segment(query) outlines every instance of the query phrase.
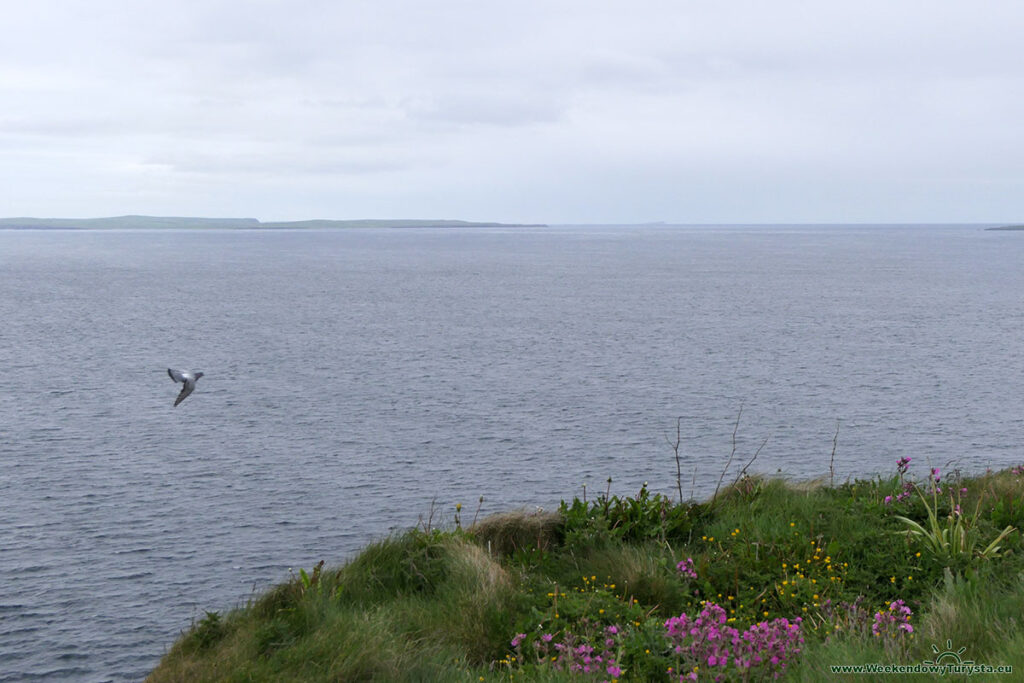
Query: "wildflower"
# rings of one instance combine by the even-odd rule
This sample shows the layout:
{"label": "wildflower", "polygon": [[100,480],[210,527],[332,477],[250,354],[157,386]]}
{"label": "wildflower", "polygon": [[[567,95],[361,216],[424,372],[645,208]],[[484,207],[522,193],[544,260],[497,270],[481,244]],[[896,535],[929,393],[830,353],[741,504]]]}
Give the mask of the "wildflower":
{"label": "wildflower", "polygon": [[520,633],[515,636],[511,642],[512,647],[517,648],[526,637],[526,633]]}
{"label": "wildflower", "polygon": [[676,568],[679,573],[691,579],[696,579],[697,577],[692,558],[687,558],[687,559],[678,563]]}
{"label": "wildflower", "polygon": [[892,502],[893,498],[891,495],[887,495],[884,499],[884,504],[889,506]]}
{"label": "wildflower", "polygon": [[909,622],[913,613],[903,600],[896,600],[889,604],[887,612],[878,611],[874,616],[874,622],[872,626],[872,634],[878,637],[885,636],[893,638],[897,638],[904,634],[913,634],[913,627]]}

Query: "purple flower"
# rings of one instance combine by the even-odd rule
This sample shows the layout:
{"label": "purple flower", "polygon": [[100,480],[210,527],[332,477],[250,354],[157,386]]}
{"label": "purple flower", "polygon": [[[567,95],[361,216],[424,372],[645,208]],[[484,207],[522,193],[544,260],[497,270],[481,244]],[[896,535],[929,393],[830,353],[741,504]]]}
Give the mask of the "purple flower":
{"label": "purple flower", "polygon": [[511,642],[512,647],[517,648],[526,637],[526,633],[520,633],[515,636]]}
{"label": "purple flower", "polygon": [[697,579],[697,574],[695,570],[692,558],[687,558],[687,559],[678,563],[676,567],[677,571],[687,577],[693,579]]}
{"label": "purple flower", "polygon": [[[707,603],[695,619],[683,614],[666,621],[667,634],[674,653],[690,666],[704,665],[735,673],[747,677],[755,666],[761,669],[757,677],[778,677],[802,648],[803,640],[800,630],[801,620],[776,619],[772,621],[755,624],[742,633],[728,624],[725,610],[714,603]],[[680,680],[687,679],[680,674]]]}
{"label": "purple flower", "polygon": [[553,635],[551,634],[544,634],[540,637],[545,643],[549,643],[553,639]]}
{"label": "purple flower", "polygon": [[893,498],[891,495],[887,495],[884,499],[884,504],[889,506],[892,502]]}
{"label": "purple flower", "polygon": [[871,632],[876,636],[884,636],[896,638],[905,633],[913,633],[913,626],[908,622],[913,613],[903,600],[897,600],[890,603],[886,611],[879,611],[875,613]]}

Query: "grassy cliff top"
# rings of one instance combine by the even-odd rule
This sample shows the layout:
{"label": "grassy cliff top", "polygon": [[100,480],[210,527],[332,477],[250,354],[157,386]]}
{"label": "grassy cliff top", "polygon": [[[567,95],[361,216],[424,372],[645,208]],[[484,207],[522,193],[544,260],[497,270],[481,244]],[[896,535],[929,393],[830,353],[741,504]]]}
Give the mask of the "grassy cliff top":
{"label": "grassy cliff top", "polygon": [[208,612],[177,641],[147,681],[637,681],[724,680],[832,680],[840,676],[830,667],[871,663],[919,665],[947,650],[979,665],[1024,667],[1024,554],[1018,529],[1024,522],[1024,467],[967,479],[933,471],[925,481],[911,481],[904,461],[894,477],[827,486],[743,477],[709,501],[681,503],[643,489],[632,496],[566,501],[557,512],[511,512],[465,526],[461,508],[448,529],[419,528],[375,542],[344,566],[324,569],[322,562],[228,613]]}

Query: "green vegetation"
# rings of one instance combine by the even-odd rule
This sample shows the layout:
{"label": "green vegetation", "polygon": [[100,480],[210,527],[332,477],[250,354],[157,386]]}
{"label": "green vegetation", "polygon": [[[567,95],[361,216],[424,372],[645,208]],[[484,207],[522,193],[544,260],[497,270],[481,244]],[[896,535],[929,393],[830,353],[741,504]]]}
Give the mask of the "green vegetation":
{"label": "green vegetation", "polygon": [[[968,478],[933,471],[923,483],[907,478],[909,459],[902,459],[895,476],[828,486],[743,476],[708,502],[679,502],[643,489],[628,498],[609,494],[564,502],[558,512],[506,513],[463,527],[459,505],[453,529],[420,528],[373,543],[342,568],[324,569],[322,563],[226,615],[210,611],[176,642],[148,681],[584,681],[781,680],[814,681],[843,678],[832,666],[873,664],[920,665],[930,662],[1024,669],[1024,554],[1018,529],[1024,524],[1024,467]],[[849,680],[900,680],[880,675],[846,675]]]}
{"label": "green vegetation", "polygon": [[518,224],[507,224],[491,222],[475,222],[456,220],[393,219],[341,220],[316,220],[281,222],[262,222],[254,218],[159,217],[130,215],[117,217],[84,219],[72,218],[0,218],[0,229],[205,229],[327,229],[352,228],[478,227],[525,227]]}
{"label": "green vegetation", "polygon": [[[506,224],[494,222],[476,222],[457,220],[433,219],[364,219],[360,220],[314,220],[287,222],[274,222],[260,223],[259,228],[304,228],[308,229],[339,228],[371,228],[375,227],[392,228],[455,227],[527,227],[520,224]],[[529,227],[543,227],[534,225]]]}

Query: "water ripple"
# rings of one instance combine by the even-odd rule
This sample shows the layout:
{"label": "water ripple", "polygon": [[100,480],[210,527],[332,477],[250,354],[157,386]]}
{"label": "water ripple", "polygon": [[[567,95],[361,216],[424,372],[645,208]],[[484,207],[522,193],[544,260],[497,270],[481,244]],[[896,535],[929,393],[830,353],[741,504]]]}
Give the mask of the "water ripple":
{"label": "water ripple", "polygon": [[[674,462],[666,440],[681,415],[686,489],[695,467],[697,496],[712,490],[730,448],[737,411],[744,406],[736,451],[749,455],[769,436],[754,470],[800,477],[827,475],[837,418],[840,422],[837,477],[891,470],[895,458],[912,452],[922,467],[950,462],[968,471],[1017,464],[1024,421],[1018,386],[1024,363],[1015,343],[1024,320],[1018,293],[1024,290],[1021,236],[962,228],[665,229],[569,228],[522,231],[345,231],[295,234],[0,231],[1,362],[8,390],[0,394],[0,641],[1,681],[121,681],[142,679],[191,620],[207,609],[229,609],[302,566],[342,562],[366,542],[429,516],[450,522],[455,502],[473,506],[483,494],[482,515],[515,507],[555,507],[560,499],[613,483],[615,493],[633,493],[644,481],[669,494],[674,488]],[[205,370],[199,390],[176,409],[167,365]],[[80,383],[83,367],[101,370],[102,381]]]}

